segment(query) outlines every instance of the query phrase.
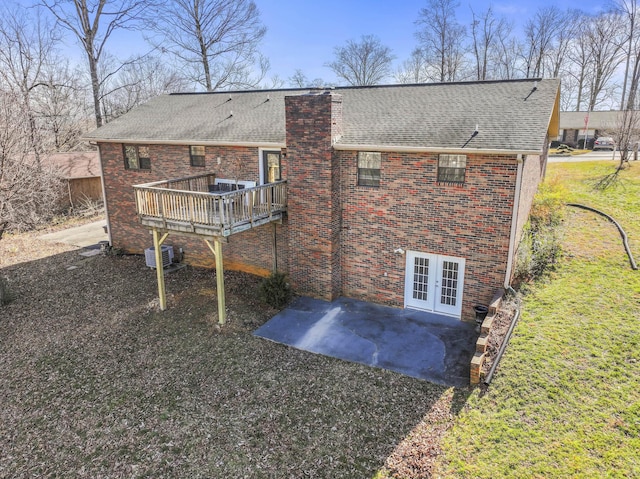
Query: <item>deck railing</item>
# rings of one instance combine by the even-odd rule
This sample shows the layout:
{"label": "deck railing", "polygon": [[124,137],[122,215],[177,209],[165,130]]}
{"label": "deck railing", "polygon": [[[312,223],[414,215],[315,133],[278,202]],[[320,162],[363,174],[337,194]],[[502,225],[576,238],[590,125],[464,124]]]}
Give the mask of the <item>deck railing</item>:
{"label": "deck railing", "polygon": [[209,192],[209,185],[214,184],[215,175],[206,174],[197,176],[138,185],[134,185],[137,212],[143,224],[173,230],[202,234],[226,236],[268,222],[280,219],[287,206],[287,194],[286,181],[282,181],[229,192]]}

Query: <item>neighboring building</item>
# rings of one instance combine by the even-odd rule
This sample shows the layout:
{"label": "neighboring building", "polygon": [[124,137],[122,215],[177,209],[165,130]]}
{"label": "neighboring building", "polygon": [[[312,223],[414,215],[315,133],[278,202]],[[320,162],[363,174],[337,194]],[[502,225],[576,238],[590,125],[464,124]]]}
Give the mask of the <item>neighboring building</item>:
{"label": "neighboring building", "polygon": [[588,146],[592,147],[593,140],[601,136],[615,137],[616,130],[620,129],[621,119],[621,111],[615,111],[593,111],[589,112],[571,111],[560,112],[560,129],[558,141],[573,147],[577,147],[586,137]]}
{"label": "neighboring building", "polygon": [[61,175],[65,183],[65,188],[66,194],[64,200],[67,207],[76,207],[81,206],[83,202],[89,201],[98,202],[103,200],[101,177],[100,174],[101,169],[98,151],[79,151],[49,154],[42,157],[42,161],[46,162],[55,166]]}
{"label": "neighboring building", "polygon": [[[545,172],[549,137],[557,137],[559,120],[559,81],[531,80],[338,88],[327,90],[292,89],[167,95],[158,97],[84,137],[98,144],[103,171],[110,238],[114,246],[133,253],[142,253],[160,233],[169,233],[174,248],[183,248],[186,263],[214,267],[211,239],[223,249],[224,267],[266,275],[276,268],[287,273],[297,293],[331,300],[341,295],[394,306],[430,310],[469,320],[474,317],[473,305],[489,303],[497,290],[511,284],[515,254],[537,187]],[[227,193],[216,192],[216,179],[228,184],[240,179],[260,186]]]}

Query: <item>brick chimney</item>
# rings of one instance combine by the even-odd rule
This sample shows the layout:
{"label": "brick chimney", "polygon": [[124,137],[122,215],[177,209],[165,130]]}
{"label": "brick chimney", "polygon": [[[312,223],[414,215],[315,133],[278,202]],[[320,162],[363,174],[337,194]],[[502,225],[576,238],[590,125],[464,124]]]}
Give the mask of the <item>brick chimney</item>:
{"label": "brick chimney", "polygon": [[289,271],[292,284],[297,293],[327,300],[335,299],[342,292],[341,273],[341,246],[340,241],[341,225],[340,166],[332,147],[342,134],[342,95],[327,91],[285,97],[287,155],[286,160],[286,175],[288,182]]}

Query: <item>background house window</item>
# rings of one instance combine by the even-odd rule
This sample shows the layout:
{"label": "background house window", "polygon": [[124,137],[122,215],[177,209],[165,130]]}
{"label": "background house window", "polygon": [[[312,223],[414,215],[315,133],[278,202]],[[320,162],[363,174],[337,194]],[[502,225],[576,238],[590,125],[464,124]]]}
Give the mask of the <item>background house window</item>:
{"label": "background house window", "polygon": [[205,146],[190,146],[190,162],[191,166],[204,167],[205,165]]}
{"label": "background house window", "polygon": [[124,149],[125,169],[151,169],[151,165],[149,151],[149,146],[133,145],[124,145]]}
{"label": "background house window", "polygon": [[466,165],[466,155],[450,155],[442,154],[439,155],[438,170],[438,182],[453,183],[464,183],[465,179]]}
{"label": "background house window", "polygon": [[381,153],[379,152],[358,152],[358,186],[380,186]]}

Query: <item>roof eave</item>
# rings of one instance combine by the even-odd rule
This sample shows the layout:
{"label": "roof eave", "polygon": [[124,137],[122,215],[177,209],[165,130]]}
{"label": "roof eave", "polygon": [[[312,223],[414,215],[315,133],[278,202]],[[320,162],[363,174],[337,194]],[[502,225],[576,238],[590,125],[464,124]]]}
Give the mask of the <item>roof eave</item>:
{"label": "roof eave", "polygon": [[436,153],[459,154],[483,154],[507,156],[520,155],[541,155],[543,150],[509,149],[493,149],[471,148],[435,147],[419,147],[392,145],[354,144],[334,144],[334,149],[344,151],[374,151],[389,152],[412,153]]}
{"label": "roof eave", "polygon": [[85,136],[80,139],[85,141],[97,143],[139,144],[144,145],[174,145],[187,146],[191,145],[204,146],[246,147],[271,148],[277,149],[286,147],[285,143],[275,142],[254,142],[248,141],[244,142],[234,141],[202,140],[187,139],[181,140],[136,139],[120,138],[102,138]]}

